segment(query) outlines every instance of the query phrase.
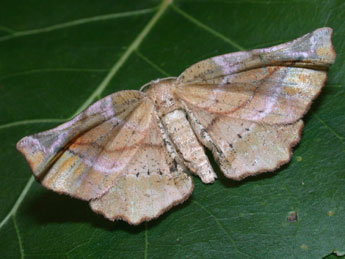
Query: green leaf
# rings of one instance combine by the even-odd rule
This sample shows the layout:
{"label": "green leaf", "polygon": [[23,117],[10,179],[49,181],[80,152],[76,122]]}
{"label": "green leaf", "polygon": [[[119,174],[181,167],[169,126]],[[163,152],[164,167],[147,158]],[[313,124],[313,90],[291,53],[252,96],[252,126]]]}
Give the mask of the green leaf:
{"label": "green leaf", "polygon": [[[323,1],[309,0],[228,0],[218,1],[176,0],[171,4],[167,1],[110,1],[30,0],[24,1],[2,0],[0,11],[0,129],[1,150],[0,157],[0,253],[2,258],[176,258],[319,258],[332,254],[345,255],[345,191],[345,101],[345,45],[344,0]],[[34,180],[24,159],[15,149],[16,142],[23,136],[54,127],[101,97],[122,89],[137,89],[146,82],[169,75],[177,76],[187,67],[200,60],[217,55],[236,51],[269,46],[288,41],[323,26],[334,28],[333,40],[337,54],[337,61],[330,71],[327,85],[305,118],[306,123],[302,141],[295,149],[292,161],[276,172],[250,178],[238,183],[220,177],[213,185],[204,185],[194,176],[195,189],[191,198],[182,205],[171,210],[156,220],[137,226],[131,226],[124,222],[110,222],[92,212],[87,203],[46,190]],[[297,222],[290,222],[286,219],[293,210],[297,212]]]}

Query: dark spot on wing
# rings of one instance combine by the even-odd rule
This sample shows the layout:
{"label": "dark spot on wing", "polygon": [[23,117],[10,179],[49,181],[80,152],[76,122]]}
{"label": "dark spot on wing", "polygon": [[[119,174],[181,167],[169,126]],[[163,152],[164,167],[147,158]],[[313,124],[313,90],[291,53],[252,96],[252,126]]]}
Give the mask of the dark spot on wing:
{"label": "dark spot on wing", "polygon": [[170,167],[170,169],[169,167],[170,172],[176,172],[177,170],[177,162],[174,158],[173,163]]}

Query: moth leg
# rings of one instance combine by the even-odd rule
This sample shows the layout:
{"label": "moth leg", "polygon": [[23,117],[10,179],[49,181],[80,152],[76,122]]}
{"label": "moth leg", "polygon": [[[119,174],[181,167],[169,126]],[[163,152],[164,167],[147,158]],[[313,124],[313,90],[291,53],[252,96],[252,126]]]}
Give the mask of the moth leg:
{"label": "moth leg", "polygon": [[162,119],[164,125],[167,131],[169,136],[174,144],[177,150],[183,159],[184,164],[188,167],[190,171],[199,176],[204,183],[212,183],[217,177],[204,151],[203,146],[199,142],[192,129],[190,124],[186,118],[185,113],[181,110],[176,110],[165,115]]}

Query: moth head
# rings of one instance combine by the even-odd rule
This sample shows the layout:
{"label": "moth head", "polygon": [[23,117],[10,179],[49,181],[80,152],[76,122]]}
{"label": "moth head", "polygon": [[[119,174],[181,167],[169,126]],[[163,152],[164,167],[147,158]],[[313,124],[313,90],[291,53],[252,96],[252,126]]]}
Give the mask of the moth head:
{"label": "moth head", "polygon": [[177,101],[174,93],[176,86],[175,87],[176,78],[163,78],[165,79],[160,79],[150,82],[150,84],[146,91],[146,93],[148,96],[153,102],[155,106],[159,116],[162,116],[166,114],[179,108],[178,104],[177,106]]}

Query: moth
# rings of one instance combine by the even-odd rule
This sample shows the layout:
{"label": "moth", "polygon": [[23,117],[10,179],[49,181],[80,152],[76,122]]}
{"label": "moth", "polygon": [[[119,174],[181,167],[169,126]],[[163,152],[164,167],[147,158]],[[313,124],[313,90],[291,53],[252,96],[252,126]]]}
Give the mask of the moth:
{"label": "moth", "polygon": [[320,92],[326,80],[328,67],[334,63],[336,55],[331,42],[332,28],[320,28],[293,41],[268,48],[237,52],[214,57],[199,62],[189,67],[178,78],[165,78],[148,82],[140,91],[130,90],[116,92],[98,101],[69,121],[53,129],[25,137],[17,143],[17,148],[25,157],[36,179],[45,187],[58,193],[89,201],[92,210],[111,220],[122,219],[131,224],[136,224],[156,218],[164,212],[189,198],[193,190],[193,184],[190,172],[198,176],[205,183],[213,183],[217,177],[205,153],[205,147],[211,151],[223,174],[230,179],[239,180],[249,176],[275,170],[290,160],[292,155],[292,147],[300,141],[303,124],[302,118]]}

